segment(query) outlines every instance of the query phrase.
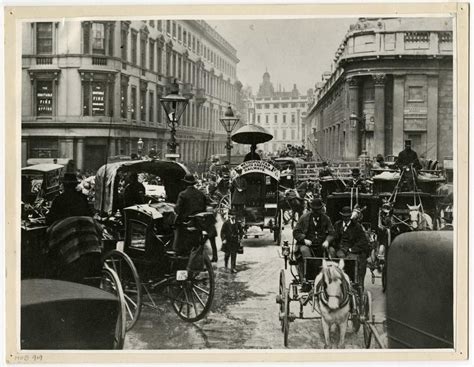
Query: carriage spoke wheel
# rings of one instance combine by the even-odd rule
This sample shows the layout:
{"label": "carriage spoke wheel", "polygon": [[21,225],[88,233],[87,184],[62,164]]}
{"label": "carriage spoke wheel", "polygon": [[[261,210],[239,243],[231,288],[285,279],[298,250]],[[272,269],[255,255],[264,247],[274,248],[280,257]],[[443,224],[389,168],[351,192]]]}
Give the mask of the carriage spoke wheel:
{"label": "carriage spoke wheel", "polygon": [[215,289],[215,275],[209,258],[205,255],[204,262],[205,266],[203,272],[188,272],[188,279],[181,281],[174,280],[169,286],[169,295],[174,310],[181,319],[188,322],[193,322],[198,321],[205,317],[209,311],[213,301]]}
{"label": "carriage spoke wheel", "polygon": [[219,202],[218,209],[218,211],[222,218],[224,218],[227,214],[231,208],[231,199],[229,194],[227,194],[221,198]]}
{"label": "carriage spoke wheel", "polygon": [[284,306],[284,299],[286,286],[285,273],[283,269],[280,271],[279,286],[279,294],[278,292],[279,300],[279,316],[281,327],[281,331],[284,332],[284,324],[283,320]]}
{"label": "carriage spoke wheel", "polygon": [[354,333],[358,333],[359,330],[361,325],[360,317],[362,313],[361,310],[361,303],[362,301],[360,296],[358,292],[357,294],[354,298],[354,304],[351,316],[352,325],[352,329]]}
{"label": "carriage spoke wheel", "polygon": [[363,307],[365,319],[365,322],[363,328],[364,340],[364,344],[365,348],[369,349],[371,344],[372,334],[371,330],[368,325],[372,320],[372,298],[371,293],[372,292],[368,291],[364,294],[363,301],[364,307]]}
{"label": "carriage spoke wheel", "polygon": [[142,298],[142,292],[140,280],[136,269],[131,259],[124,252],[117,250],[112,250],[103,257],[104,264],[116,272],[121,282],[126,303],[125,302],[126,312],[126,330],[129,331],[136,323],[141,312]]}
{"label": "carriage spoke wheel", "polygon": [[103,290],[113,294],[117,296],[118,302],[117,322],[115,328],[113,345],[113,349],[123,349],[126,331],[126,303],[123,290],[121,284],[120,280],[116,272],[107,266],[102,269],[102,276],[100,282],[100,288]]}
{"label": "carriage spoke wheel", "polygon": [[289,325],[290,321],[289,320],[289,307],[290,303],[289,294],[289,289],[285,288],[283,291],[283,310],[284,308],[283,315],[283,324],[284,342],[284,346],[288,348],[288,343]]}

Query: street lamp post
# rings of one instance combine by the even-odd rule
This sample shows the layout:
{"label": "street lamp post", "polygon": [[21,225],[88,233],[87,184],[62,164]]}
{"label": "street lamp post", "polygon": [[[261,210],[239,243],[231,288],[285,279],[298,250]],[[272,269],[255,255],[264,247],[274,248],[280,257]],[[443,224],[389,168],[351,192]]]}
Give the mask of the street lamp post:
{"label": "street lamp post", "polygon": [[160,98],[160,101],[165,111],[170,129],[171,136],[168,144],[168,153],[165,157],[174,159],[179,158],[179,154],[176,153],[176,148],[180,145],[176,140],[176,128],[179,123],[179,121],[187,106],[188,102],[188,98],[179,95],[179,85],[176,79],[171,84],[170,89],[170,93],[164,97]]}
{"label": "street lamp post", "polygon": [[227,155],[227,160],[230,165],[231,157],[231,151],[232,147],[231,142],[231,134],[236,125],[239,121],[240,119],[234,115],[234,113],[230,105],[229,105],[226,110],[224,117],[221,117],[220,120],[221,123],[227,133],[227,141],[226,145]]}

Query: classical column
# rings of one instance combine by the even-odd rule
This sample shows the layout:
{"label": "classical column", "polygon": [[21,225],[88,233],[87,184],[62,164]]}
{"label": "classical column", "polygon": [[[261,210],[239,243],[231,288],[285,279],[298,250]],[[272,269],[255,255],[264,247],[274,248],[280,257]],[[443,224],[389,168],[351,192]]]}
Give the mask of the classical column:
{"label": "classical column", "polygon": [[78,138],[76,142],[76,163],[77,169],[82,171],[84,168],[84,139],[82,138]]}
{"label": "classical column", "polygon": [[380,154],[385,155],[385,92],[385,88],[386,74],[373,74],[374,84],[374,102],[375,106],[374,117],[375,121],[374,132],[374,155]]}
{"label": "classical column", "polygon": [[427,148],[426,156],[428,159],[437,160],[438,158],[438,75],[428,75],[428,92],[427,103],[428,107],[427,116]]}
{"label": "classical column", "polygon": [[[344,155],[347,160],[357,160],[360,150],[360,143],[359,145],[360,136],[359,132],[360,130],[358,124],[353,128],[351,121],[349,121],[348,130],[348,152]],[[347,81],[349,89],[349,116],[353,114],[360,118],[359,98],[359,94],[360,78],[350,77]]]}
{"label": "classical column", "polygon": [[394,75],[393,92],[393,122],[392,153],[393,155],[397,155],[403,149],[404,143],[404,109],[405,79],[405,75]]}

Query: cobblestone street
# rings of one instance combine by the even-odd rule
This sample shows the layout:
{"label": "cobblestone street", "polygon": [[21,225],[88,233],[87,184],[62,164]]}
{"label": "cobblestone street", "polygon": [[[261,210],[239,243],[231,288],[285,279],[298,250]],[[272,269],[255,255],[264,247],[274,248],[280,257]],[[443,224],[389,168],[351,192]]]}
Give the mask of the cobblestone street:
{"label": "cobblestone street", "polygon": [[[211,311],[206,318],[193,324],[182,321],[173,311],[169,302],[163,299],[158,305],[158,311],[145,306],[135,327],[127,333],[125,349],[236,349],[267,348],[276,349],[283,348],[283,336],[278,318],[278,306],[275,302],[275,297],[278,292],[279,271],[285,266],[283,260],[279,257],[278,248],[272,241],[272,236],[266,229],[265,236],[257,239],[248,239],[244,241],[244,254],[237,257],[237,275],[226,271],[223,265],[223,252],[219,253],[219,262],[215,265],[216,281],[216,293]],[[290,324],[289,341],[289,348],[323,348],[323,334],[320,320],[297,320]],[[385,301],[379,278],[373,286],[367,271],[366,288],[372,292],[374,313],[377,322],[384,319]],[[346,336],[346,348],[363,348],[363,337],[362,328],[355,335],[349,327]],[[307,305],[304,310],[306,317],[318,316],[311,311],[311,306]],[[287,227],[284,232],[284,239],[291,240],[291,230]],[[292,312],[298,315],[299,307],[297,302],[292,302]],[[385,332],[380,324],[378,330],[384,340]],[[288,270],[286,279],[289,283],[290,275]]]}

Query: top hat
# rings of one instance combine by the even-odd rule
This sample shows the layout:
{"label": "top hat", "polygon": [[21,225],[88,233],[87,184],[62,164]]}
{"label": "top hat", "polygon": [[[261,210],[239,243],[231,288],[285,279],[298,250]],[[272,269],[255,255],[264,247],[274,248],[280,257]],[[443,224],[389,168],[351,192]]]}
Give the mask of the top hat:
{"label": "top hat", "polygon": [[323,207],[323,203],[321,199],[317,198],[314,198],[310,204],[311,209],[316,209],[316,210],[324,208]]}
{"label": "top hat", "polygon": [[360,176],[360,172],[359,168],[353,168],[351,171],[351,175],[356,177]]}
{"label": "top hat", "polygon": [[67,172],[66,172],[63,177],[62,180],[63,184],[74,184],[72,183],[78,184],[79,182],[75,173]]}
{"label": "top hat", "polygon": [[190,185],[193,185],[197,183],[195,176],[191,174],[186,174],[182,181]]}
{"label": "top hat", "polygon": [[405,140],[405,146],[411,146],[411,140]]}
{"label": "top hat", "polygon": [[383,155],[381,154],[377,154],[376,159],[376,161],[383,161],[384,159]]}
{"label": "top hat", "polygon": [[344,206],[339,214],[344,217],[347,217],[352,215],[352,211],[349,206]]}
{"label": "top hat", "polygon": [[322,163],[322,167],[323,165],[324,167],[329,165],[328,164],[326,161],[323,161]]}

